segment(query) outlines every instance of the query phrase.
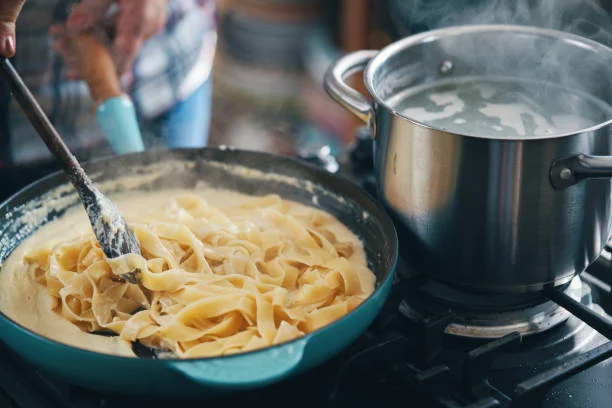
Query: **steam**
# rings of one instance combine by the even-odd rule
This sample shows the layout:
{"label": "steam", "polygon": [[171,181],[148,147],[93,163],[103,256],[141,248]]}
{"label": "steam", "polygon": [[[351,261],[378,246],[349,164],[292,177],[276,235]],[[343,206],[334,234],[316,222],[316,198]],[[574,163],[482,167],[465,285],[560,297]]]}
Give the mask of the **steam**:
{"label": "steam", "polygon": [[[410,58],[404,59],[395,71],[406,81],[384,89],[390,98],[395,94],[414,85],[411,78],[416,78],[419,71],[424,69],[428,75],[436,76],[440,66],[439,58],[444,58],[454,66],[452,73],[453,77],[509,77],[539,84],[527,90],[528,96],[553,112],[557,111],[587,117],[612,119],[612,82],[608,81],[612,62],[612,52],[598,52],[577,43],[534,34],[514,35],[491,31],[490,34],[467,34],[444,38],[438,45],[426,47],[427,51],[412,57],[416,62],[412,64],[404,62]],[[494,24],[529,26],[563,31],[596,41],[612,48],[612,0],[386,0],[391,28],[395,37],[404,37],[424,31],[455,26]],[[572,92],[560,99],[558,85]],[[589,103],[593,96],[603,104]],[[395,82],[390,77],[388,82]]]}
{"label": "steam", "polygon": [[445,0],[387,0],[392,27],[397,35],[401,37],[412,34],[414,30],[421,30],[460,25],[485,24],[510,24],[534,26],[559,30],[576,34],[612,47],[612,16],[602,5],[606,4],[608,9],[612,8],[610,0]]}

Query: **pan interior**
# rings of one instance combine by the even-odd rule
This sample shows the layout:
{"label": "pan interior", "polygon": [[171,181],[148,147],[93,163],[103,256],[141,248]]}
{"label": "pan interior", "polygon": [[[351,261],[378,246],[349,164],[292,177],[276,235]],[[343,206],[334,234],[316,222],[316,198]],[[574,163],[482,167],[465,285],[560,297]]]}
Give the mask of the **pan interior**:
{"label": "pan interior", "polygon": [[[137,191],[154,191],[166,189],[205,187],[221,188],[255,196],[275,193],[283,198],[322,209],[335,216],[363,241],[370,269],[376,274],[376,288],[382,284],[393,270],[397,248],[395,233],[391,221],[375,202],[361,189],[344,179],[289,159],[260,153],[209,149],[189,150],[150,152],[102,160],[86,164],[86,169],[98,187],[112,198],[113,194]],[[27,187],[0,206],[0,262],[4,261],[21,242],[45,224],[63,215],[68,209],[81,205],[76,193],[63,174],[57,172]]]}

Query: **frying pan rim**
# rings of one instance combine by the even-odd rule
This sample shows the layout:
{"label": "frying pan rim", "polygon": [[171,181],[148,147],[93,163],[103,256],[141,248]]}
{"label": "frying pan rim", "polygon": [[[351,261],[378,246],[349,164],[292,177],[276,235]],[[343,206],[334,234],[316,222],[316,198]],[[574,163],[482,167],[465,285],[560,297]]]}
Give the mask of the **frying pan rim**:
{"label": "frying pan rim", "polygon": [[[269,351],[278,347],[284,347],[299,342],[305,342],[305,346],[314,335],[322,335],[340,322],[344,321],[373,302],[374,297],[393,279],[398,264],[399,254],[399,243],[396,229],[389,215],[381,204],[366,191],[349,178],[339,174],[333,174],[321,169],[314,165],[294,158],[265,152],[251,151],[224,146],[217,147],[191,148],[172,148],[125,154],[120,156],[106,156],[83,162],[84,167],[114,160],[118,158],[140,157],[148,155],[171,155],[177,152],[181,155],[193,152],[198,155],[204,151],[231,152],[289,162],[298,167],[305,167],[323,179],[316,184],[319,184],[329,191],[334,191],[325,186],[330,178],[342,178],[343,188],[353,189],[356,194],[361,194],[377,210],[378,214],[373,214],[382,225],[383,229],[389,229],[392,233],[390,238],[392,262],[385,278],[379,282],[374,291],[360,304],[354,309],[335,321],[305,335],[285,342],[250,351],[227,355],[191,358],[151,358],[104,353],[70,345],[47,337],[27,328],[9,317],[0,309],[0,317],[15,329],[19,330],[40,342],[72,352],[76,352],[95,357],[102,357],[118,361],[143,361],[153,363],[154,361],[182,364],[193,362],[204,362],[221,359],[227,360]],[[4,209],[7,204],[27,191],[53,178],[66,177],[65,173],[60,169],[30,183],[0,203],[0,210]],[[242,164],[237,165],[251,169],[255,167]],[[205,160],[221,162],[210,158]],[[189,160],[184,156],[182,160]],[[276,172],[279,176],[284,174]]]}

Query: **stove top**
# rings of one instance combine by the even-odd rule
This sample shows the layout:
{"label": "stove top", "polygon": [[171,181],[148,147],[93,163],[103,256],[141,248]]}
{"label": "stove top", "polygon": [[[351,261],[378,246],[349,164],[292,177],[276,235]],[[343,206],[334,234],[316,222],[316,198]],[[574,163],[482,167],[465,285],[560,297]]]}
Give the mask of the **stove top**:
{"label": "stove top", "polygon": [[[543,295],[541,324],[550,326],[540,330],[510,325],[494,339],[467,337],[455,332],[462,323],[478,321],[482,316],[469,318],[444,301],[433,310],[419,308],[419,296],[424,297],[426,306],[431,304],[427,297],[433,283],[412,272],[405,258],[401,260],[396,279],[387,302],[376,320],[360,338],[332,360],[299,376],[265,388],[213,399],[180,401],[185,405],[221,404],[232,407],[247,404],[356,407],[378,405],[388,407],[551,407],[609,407],[612,394],[612,254],[606,253],[567,288],[550,290]],[[0,407],[85,408],[95,407],[120,408],[141,405],[166,407],[178,401],[129,397],[83,389],[54,378],[29,365],[0,343]],[[373,186],[367,137],[363,133],[347,161],[341,162],[340,168],[372,192]],[[29,166],[28,171],[0,169],[0,199],[53,169],[53,165]],[[307,159],[334,171],[337,167],[325,148],[305,155]],[[534,316],[533,310],[515,308],[508,321],[526,322],[519,316]]]}

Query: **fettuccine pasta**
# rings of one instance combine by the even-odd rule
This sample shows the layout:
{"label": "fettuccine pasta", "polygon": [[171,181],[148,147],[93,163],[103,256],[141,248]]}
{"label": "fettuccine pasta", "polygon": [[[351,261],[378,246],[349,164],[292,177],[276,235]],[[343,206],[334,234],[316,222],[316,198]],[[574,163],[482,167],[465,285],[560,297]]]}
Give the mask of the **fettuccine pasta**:
{"label": "fettuccine pasta", "polygon": [[[15,274],[26,273],[33,284],[32,288],[44,292],[46,301],[41,303],[40,296],[34,298],[36,313],[45,307],[90,337],[75,336],[63,340],[88,349],[91,337],[106,333],[116,334],[122,342],[141,344],[183,358],[214,356],[243,352],[289,341],[325,326],[351,311],[373,292],[375,277],[368,267],[361,243],[346,227],[328,213],[271,195],[255,197],[211,190],[201,194],[184,192],[157,195],[157,201],[140,197],[141,208],[137,206],[130,212],[130,200],[117,201],[141,245],[141,255],[132,254],[112,260],[106,259],[91,230],[68,238],[36,242],[20,253],[19,268],[13,267]],[[18,297],[12,303],[2,299],[0,306],[19,321]],[[8,296],[6,277],[2,276],[3,298]],[[136,278],[137,283],[126,282],[121,276]],[[28,297],[17,289],[18,296]],[[130,353],[106,350],[120,354]]]}

